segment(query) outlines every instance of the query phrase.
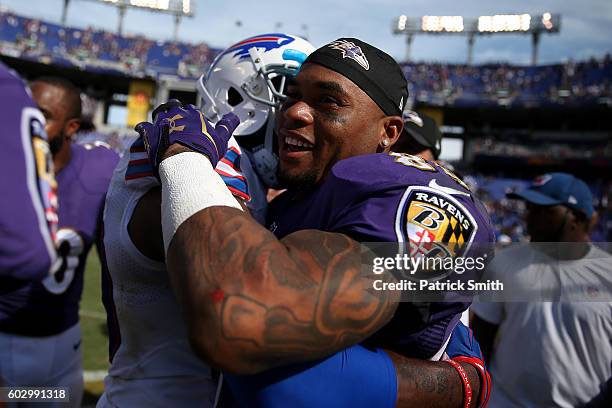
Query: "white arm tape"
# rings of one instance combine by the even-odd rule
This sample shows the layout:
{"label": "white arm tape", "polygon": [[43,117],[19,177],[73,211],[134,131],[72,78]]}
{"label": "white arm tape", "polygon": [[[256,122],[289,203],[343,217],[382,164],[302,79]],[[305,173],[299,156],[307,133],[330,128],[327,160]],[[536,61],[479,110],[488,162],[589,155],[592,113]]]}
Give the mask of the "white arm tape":
{"label": "white arm tape", "polygon": [[159,167],[159,172],[162,188],[161,214],[164,248],[166,253],[173,237],[180,225],[192,215],[205,208],[216,206],[227,206],[242,210],[242,208],[227,188],[219,175],[215,172],[209,159],[203,154],[192,152],[185,152],[173,156],[162,161]]}

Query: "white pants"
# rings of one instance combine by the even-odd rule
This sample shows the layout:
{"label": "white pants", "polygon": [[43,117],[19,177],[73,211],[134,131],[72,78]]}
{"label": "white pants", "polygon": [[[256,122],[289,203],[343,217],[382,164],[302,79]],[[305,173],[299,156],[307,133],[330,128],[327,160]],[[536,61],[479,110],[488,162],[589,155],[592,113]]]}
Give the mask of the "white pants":
{"label": "white pants", "polygon": [[12,404],[7,404],[9,408],[17,407],[40,408],[44,406],[53,408],[80,407],[83,394],[83,381],[81,331],[79,323],[57,335],[45,337],[28,337],[0,332],[0,375],[5,387],[17,387],[21,386],[38,387],[67,387],[69,391],[70,401],[45,404],[39,402]]}

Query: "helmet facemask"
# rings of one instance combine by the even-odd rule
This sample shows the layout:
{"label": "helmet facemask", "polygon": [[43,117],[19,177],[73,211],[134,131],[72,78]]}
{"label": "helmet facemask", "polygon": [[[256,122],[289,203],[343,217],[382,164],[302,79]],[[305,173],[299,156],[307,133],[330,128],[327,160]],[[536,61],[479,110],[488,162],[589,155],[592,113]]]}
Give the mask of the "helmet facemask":
{"label": "helmet facemask", "polygon": [[278,159],[274,148],[275,144],[274,119],[279,106],[286,98],[284,93],[288,77],[296,76],[302,63],[314,47],[304,40],[294,37],[283,35],[290,43],[270,49],[254,45],[238,54],[235,45],[220,54],[211,66],[206,76],[202,76],[198,81],[199,98],[205,116],[215,123],[224,113],[233,112],[241,119],[241,124],[234,133],[240,145],[251,150],[255,169],[266,185],[272,187],[277,185],[276,176]]}

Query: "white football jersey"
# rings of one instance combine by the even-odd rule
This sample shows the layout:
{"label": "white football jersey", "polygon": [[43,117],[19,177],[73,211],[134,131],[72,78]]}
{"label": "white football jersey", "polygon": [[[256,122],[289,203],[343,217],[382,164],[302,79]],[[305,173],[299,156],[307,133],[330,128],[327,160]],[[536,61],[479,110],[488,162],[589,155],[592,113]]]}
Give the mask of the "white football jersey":
{"label": "white football jersey", "polygon": [[[211,375],[211,369],[194,354],[189,344],[185,325],[171,288],[165,265],[148,258],[139,251],[131,240],[128,231],[128,225],[137,203],[144,194],[157,184],[146,159],[143,145],[137,141],[124,156],[115,170],[107,195],[103,221],[104,225],[104,244],[107,275],[103,280],[105,303],[108,315],[111,365],[105,384],[104,394],[98,403],[98,407],[116,406],[123,407],[136,406],[159,407],[205,407],[213,405],[217,385]],[[232,145],[219,167],[223,168],[223,178],[232,177],[236,182],[245,181],[237,169],[241,152],[232,138]],[[231,188],[235,195],[239,195],[240,182]]]}

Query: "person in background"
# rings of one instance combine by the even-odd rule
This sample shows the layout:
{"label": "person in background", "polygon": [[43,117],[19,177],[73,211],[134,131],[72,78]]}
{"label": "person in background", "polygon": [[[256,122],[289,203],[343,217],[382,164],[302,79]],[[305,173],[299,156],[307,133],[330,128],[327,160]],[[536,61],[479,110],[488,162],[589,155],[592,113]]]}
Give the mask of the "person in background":
{"label": "person in background", "polygon": [[[475,302],[472,306],[472,327],[486,359],[490,364],[493,385],[490,403],[490,407],[544,407],[611,406],[612,348],[612,256],[589,242],[589,234],[594,213],[591,192],[583,181],[567,173],[550,173],[537,178],[528,189],[508,194],[508,198],[524,200],[527,204],[527,227],[531,240],[531,244],[510,247],[497,253],[484,276],[489,279],[499,279],[504,283],[506,299],[515,297],[514,301]],[[521,293],[549,294],[543,300],[525,302],[526,298],[518,298]]]}
{"label": "person in background", "polygon": [[0,120],[2,124],[0,132],[2,146],[0,153],[0,189],[4,197],[0,201],[0,300],[3,295],[30,281],[43,279],[55,271],[59,265],[60,260],[55,250],[54,243],[57,220],[56,182],[45,128],[45,119],[32,100],[22,80],[12,71],[0,63],[0,90],[5,102],[0,110]]}
{"label": "person in background", "polygon": [[427,115],[409,110],[405,110],[402,115],[404,126],[401,136],[393,147],[394,152],[411,154],[422,158],[428,161],[437,161],[441,153],[441,145],[442,135],[434,119]]}
{"label": "person in background", "polygon": [[[57,236],[59,253],[63,255],[61,266],[55,274],[40,281],[23,283],[16,280],[8,284],[14,289],[0,294],[0,359],[3,363],[0,367],[0,373],[8,384],[15,386],[68,387],[70,395],[70,406],[79,408],[83,392],[81,337],[79,321],[79,306],[83,285],[83,275],[87,256],[94,243],[99,243],[101,217],[105,196],[113,170],[118,160],[117,154],[105,147],[72,144],[72,138],[79,128],[81,109],[80,91],[71,83],[61,78],[46,77],[35,80],[31,85],[32,97],[46,119],[45,129],[48,136],[56,176],[59,213]],[[58,402],[58,406],[66,407],[66,403]]]}
{"label": "person in background", "polygon": [[[56,251],[54,244],[57,221],[56,183],[46,134],[44,130],[44,118],[33,102],[21,78],[0,62],[0,93],[5,99],[0,112],[0,121],[3,125],[0,131],[0,138],[2,145],[0,152],[0,190],[4,194],[0,204],[0,304],[4,294],[12,292],[34,280],[40,280],[56,272],[61,261]],[[0,387],[11,385],[4,377],[1,368],[3,364],[0,358]],[[0,407],[5,407],[4,403],[0,402]]]}

